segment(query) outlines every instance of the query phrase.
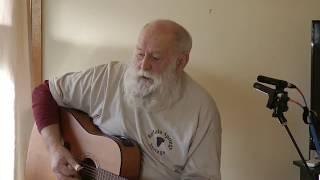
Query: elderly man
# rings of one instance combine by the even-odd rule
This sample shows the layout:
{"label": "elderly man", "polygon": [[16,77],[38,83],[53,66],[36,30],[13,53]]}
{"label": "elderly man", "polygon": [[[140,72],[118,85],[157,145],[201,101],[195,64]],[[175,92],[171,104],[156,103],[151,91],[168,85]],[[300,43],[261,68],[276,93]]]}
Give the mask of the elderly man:
{"label": "elderly man", "polygon": [[[88,113],[93,119],[94,124],[98,126],[103,133],[115,135],[123,135],[135,140],[141,147],[143,159],[141,179],[203,179],[220,180],[221,129],[219,113],[213,99],[195,82],[183,71],[188,62],[192,43],[191,36],[181,25],[169,20],[156,20],[145,25],[140,34],[133,57],[133,62],[127,65],[114,62],[104,65],[97,66],[82,72],[64,74],[64,76],[47,81],[35,89],[33,93],[33,109],[37,125],[50,153],[53,170],[58,179],[73,179],[77,172],[69,167],[75,167],[77,163],[69,152],[61,144],[57,112],[58,106],[75,108]],[[163,137],[161,142],[157,144],[157,137]]]}

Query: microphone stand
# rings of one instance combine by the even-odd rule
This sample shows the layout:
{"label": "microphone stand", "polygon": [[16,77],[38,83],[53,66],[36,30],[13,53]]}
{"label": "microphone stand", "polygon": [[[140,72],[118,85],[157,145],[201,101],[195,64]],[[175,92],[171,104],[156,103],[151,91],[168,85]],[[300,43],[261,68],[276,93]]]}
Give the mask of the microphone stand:
{"label": "microphone stand", "polygon": [[269,96],[267,107],[274,110],[272,116],[278,118],[278,119],[283,127],[284,126],[287,132],[297,151],[309,175],[313,178],[312,172],[307,164],[305,159],[302,154],[300,149],[297,144],[288,126],[287,125],[287,120],[284,115],[283,113],[287,111],[288,110],[288,106],[287,103],[289,100],[288,93],[285,91],[284,90],[285,87],[280,85],[277,85],[276,88]]}

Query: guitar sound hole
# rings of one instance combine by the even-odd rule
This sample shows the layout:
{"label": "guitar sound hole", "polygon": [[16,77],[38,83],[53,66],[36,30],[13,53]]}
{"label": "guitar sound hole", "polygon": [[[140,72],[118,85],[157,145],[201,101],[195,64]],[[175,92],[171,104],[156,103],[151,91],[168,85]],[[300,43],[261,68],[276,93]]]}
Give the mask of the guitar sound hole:
{"label": "guitar sound hole", "polygon": [[95,180],[97,176],[97,168],[95,163],[92,159],[88,158],[83,159],[80,163],[83,168],[79,172],[79,174],[81,178],[81,180]]}

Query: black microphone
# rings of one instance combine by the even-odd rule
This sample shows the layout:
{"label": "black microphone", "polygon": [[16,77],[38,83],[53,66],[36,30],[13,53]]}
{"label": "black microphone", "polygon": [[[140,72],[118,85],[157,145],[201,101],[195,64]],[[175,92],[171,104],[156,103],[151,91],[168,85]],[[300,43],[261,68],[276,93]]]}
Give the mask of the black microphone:
{"label": "black microphone", "polygon": [[255,88],[255,89],[267,94],[269,98],[268,99],[267,105],[266,105],[269,109],[273,109],[274,107],[274,103],[276,99],[275,100],[276,96],[276,90],[266,86],[257,82],[252,86]]}
{"label": "black microphone", "polygon": [[286,81],[272,78],[260,75],[257,77],[257,81],[264,83],[273,85],[283,88],[295,88],[297,87],[293,84],[289,83]]}
{"label": "black microphone", "polygon": [[255,82],[257,83],[254,83],[253,87],[258,90],[269,95],[272,95],[273,92],[274,94],[275,90],[276,89],[273,89],[262,84]]}

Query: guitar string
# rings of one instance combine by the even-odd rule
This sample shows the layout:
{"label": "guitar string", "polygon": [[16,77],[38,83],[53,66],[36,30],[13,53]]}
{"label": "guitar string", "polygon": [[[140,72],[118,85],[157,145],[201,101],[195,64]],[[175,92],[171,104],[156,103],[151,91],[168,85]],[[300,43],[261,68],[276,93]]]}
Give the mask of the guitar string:
{"label": "guitar string", "polygon": [[[98,168],[97,169],[98,174],[94,173],[91,172],[93,171],[86,171],[88,170],[84,168],[83,170],[82,170],[84,174],[90,178],[98,180],[100,180],[100,177],[102,178],[101,180],[107,180],[104,178],[111,179],[117,179],[122,180],[126,180],[128,179],[120,176],[118,176],[113,174],[106,171],[102,169]],[[102,172],[102,174],[100,173],[98,172]]]}
{"label": "guitar string", "polygon": [[[89,172],[89,171],[82,170],[82,172],[81,173],[85,175],[91,176],[95,177],[96,175],[96,173]],[[81,174],[80,174],[80,175],[81,175]]]}
{"label": "guitar string", "polygon": [[[104,176],[102,177],[106,177],[107,176],[113,179],[115,178],[117,179],[126,180],[126,178],[119,176],[100,168],[96,168],[92,166],[88,165],[84,163],[79,163],[85,168],[82,171],[88,175],[96,177],[99,179],[99,174],[102,175]],[[102,173],[99,173],[100,171]]]}
{"label": "guitar string", "polygon": [[95,168],[91,166],[86,164],[80,163],[80,165],[84,168],[79,171],[83,171],[90,172],[92,174],[96,174],[96,170],[97,172],[96,168]]}
{"label": "guitar string", "polygon": [[[96,170],[93,174],[91,170],[87,171],[88,169],[83,168],[85,169],[82,170],[84,174],[90,178],[97,179],[95,180],[100,180],[100,177],[102,177],[102,180],[105,180],[105,176],[108,179],[112,179],[127,180],[126,178],[119,176],[113,174],[109,172],[99,168],[97,168],[97,172]],[[100,172],[102,173],[99,173]]]}
{"label": "guitar string", "polygon": [[89,174],[95,176],[96,176],[96,168],[95,168],[91,166],[80,162],[80,165],[84,168],[82,169],[81,170],[81,171],[87,174]]}
{"label": "guitar string", "polygon": [[98,171],[102,172],[102,174],[107,176],[113,179],[126,180],[127,180],[127,178],[117,175],[103,169],[99,168],[98,167]]}
{"label": "guitar string", "polygon": [[108,179],[125,180],[127,180],[127,178],[119,176],[103,169],[99,168],[97,168],[98,176],[99,174],[102,175],[102,180],[105,180],[105,177]]}
{"label": "guitar string", "polygon": [[93,166],[85,164],[85,163],[80,162],[80,165],[85,168],[93,171],[96,171],[97,168]]}
{"label": "guitar string", "polygon": [[112,179],[110,178],[115,179],[120,179],[121,180],[122,178],[122,177],[115,175],[114,174],[104,170],[105,169],[98,168],[98,172],[101,172],[102,176],[103,179],[107,178],[108,179]]}
{"label": "guitar string", "polygon": [[83,175],[88,176],[90,178],[95,179],[96,175],[84,170],[82,170]]}
{"label": "guitar string", "polygon": [[84,169],[89,171],[93,173],[95,173],[100,170],[101,171],[103,172],[101,173],[105,173],[110,174],[114,176],[118,176],[110,172],[104,170],[104,169],[93,167],[95,166],[88,165],[84,163],[80,163],[80,166],[81,164],[84,168]]}
{"label": "guitar string", "polygon": [[[81,171],[85,174],[83,175],[85,175],[91,178],[98,180],[107,180],[104,178],[110,179],[114,179],[125,180],[125,178],[118,176],[112,174],[107,172],[107,171],[102,170],[104,169],[96,169],[99,171],[95,171],[98,173],[93,173],[85,169]],[[99,173],[100,172],[102,173]]]}

